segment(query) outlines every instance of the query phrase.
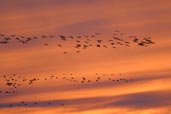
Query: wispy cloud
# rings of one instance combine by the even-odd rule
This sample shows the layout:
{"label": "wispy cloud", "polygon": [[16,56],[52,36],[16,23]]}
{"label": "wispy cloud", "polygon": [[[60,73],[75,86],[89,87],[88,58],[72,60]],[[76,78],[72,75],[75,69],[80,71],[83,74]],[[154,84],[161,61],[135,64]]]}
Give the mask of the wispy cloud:
{"label": "wispy cloud", "polygon": [[[55,107],[53,108],[61,107],[63,103],[65,108],[66,107],[72,111],[76,111],[80,112],[81,111],[98,109],[120,107],[134,109],[140,109],[140,110],[160,107],[167,107],[171,106],[171,94],[170,90],[163,90],[159,91],[154,91],[135,93],[131,94],[127,94],[119,96],[107,96],[99,97],[85,98],[69,99],[55,100],[41,101],[35,102],[38,104],[34,104],[34,101],[30,102],[24,102],[26,103],[28,107]],[[12,107],[26,107],[20,102],[14,102],[14,103],[2,104],[0,106],[2,108],[9,107],[10,105],[11,104],[14,106]],[[51,102],[50,103],[50,104],[47,103]],[[20,104],[20,105],[17,104],[21,103]]]}

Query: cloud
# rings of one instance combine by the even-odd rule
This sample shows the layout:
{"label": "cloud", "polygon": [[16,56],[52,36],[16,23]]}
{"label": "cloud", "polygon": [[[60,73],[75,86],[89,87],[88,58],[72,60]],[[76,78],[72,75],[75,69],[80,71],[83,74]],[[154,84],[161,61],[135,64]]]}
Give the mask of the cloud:
{"label": "cloud", "polygon": [[77,22],[70,24],[67,25],[61,28],[60,31],[64,32],[65,33],[73,33],[77,32],[75,33],[79,33],[83,34],[82,33],[86,34],[86,32],[89,34],[94,32],[98,32],[105,29],[108,24],[108,20],[104,19],[91,20],[90,18],[90,20],[86,20],[82,22]]}
{"label": "cloud", "polygon": [[[169,90],[161,90],[159,91],[152,91],[136,93],[128,94],[117,96],[108,96],[98,97],[82,98],[70,99],[56,100],[42,101],[38,101],[36,105],[35,106],[34,101],[32,102],[24,102],[30,107],[49,107],[56,108],[61,107],[62,104],[64,104],[64,106],[68,108],[69,111],[76,111],[78,112],[88,110],[102,109],[109,108],[117,108],[115,107],[121,108],[125,108],[136,109],[140,110],[147,109],[162,107],[167,107],[171,106],[171,91]],[[15,107],[25,107],[22,105],[17,105],[21,102],[14,102],[12,103],[4,104],[0,104],[0,107],[3,108],[9,107],[10,104],[12,104],[14,108]],[[52,104],[47,104],[50,102]]]}

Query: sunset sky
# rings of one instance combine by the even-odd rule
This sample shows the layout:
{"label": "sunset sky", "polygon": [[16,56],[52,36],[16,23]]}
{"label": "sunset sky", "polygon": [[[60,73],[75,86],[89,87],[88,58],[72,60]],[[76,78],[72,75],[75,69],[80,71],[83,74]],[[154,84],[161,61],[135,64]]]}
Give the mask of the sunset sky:
{"label": "sunset sky", "polygon": [[[46,38],[32,41],[27,44],[22,44],[13,39],[7,44],[0,44],[0,92],[0,114],[171,114],[171,12],[171,0],[0,0],[0,34],[4,34],[9,37],[11,35],[33,37],[33,36],[52,35],[56,38]],[[151,37],[155,44],[147,47],[139,46],[132,42],[131,47],[120,46],[114,49],[110,48],[96,48],[94,47],[84,50],[79,53],[75,53],[74,44],[72,40],[63,41],[59,40],[59,35],[70,36],[68,35],[77,36],[94,35],[96,32],[101,34],[94,38],[102,40],[106,42],[111,38],[116,30],[121,31],[125,35],[121,38],[131,42],[128,36],[136,36],[141,39],[147,37]],[[8,78],[14,74],[29,79],[38,78],[41,80],[31,84],[21,82],[22,86],[17,89],[18,93],[10,94],[3,93],[9,89],[4,79],[5,74]],[[69,78],[73,77],[81,81],[83,76],[92,81],[90,83],[77,83],[61,79],[64,77]],[[109,78],[118,79],[125,79],[134,80],[127,83],[123,82],[114,83],[108,80]],[[17,103],[21,103],[22,101],[26,102],[29,106],[18,106]],[[60,79],[49,79],[50,76],[56,76]],[[99,76],[103,78],[98,82],[95,81]],[[62,44],[66,47],[59,48],[58,44]],[[0,36],[0,42],[4,39]],[[43,45],[48,42],[48,46]],[[95,40],[91,43],[96,44]],[[63,54],[66,50],[67,54]],[[33,102],[37,102],[36,106]],[[12,103],[13,107],[9,107]],[[48,78],[47,81],[43,79]]]}

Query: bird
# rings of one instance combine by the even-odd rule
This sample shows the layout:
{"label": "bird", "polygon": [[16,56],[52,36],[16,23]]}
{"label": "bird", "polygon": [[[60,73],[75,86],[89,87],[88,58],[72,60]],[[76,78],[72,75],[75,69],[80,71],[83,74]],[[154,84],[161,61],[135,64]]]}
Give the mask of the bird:
{"label": "bird", "polygon": [[69,52],[64,52],[62,53],[67,54]]}
{"label": "bird", "polygon": [[62,35],[59,35],[62,40],[65,41],[66,41],[66,37]]}
{"label": "bird", "polygon": [[62,47],[62,45],[60,44],[56,45],[59,47]]}
{"label": "bird", "polygon": [[43,45],[48,46],[48,44],[46,43]]}
{"label": "bird", "polygon": [[76,53],[80,53],[80,51],[76,51]]}
{"label": "bird", "polygon": [[99,44],[95,45],[99,48],[101,47]]}

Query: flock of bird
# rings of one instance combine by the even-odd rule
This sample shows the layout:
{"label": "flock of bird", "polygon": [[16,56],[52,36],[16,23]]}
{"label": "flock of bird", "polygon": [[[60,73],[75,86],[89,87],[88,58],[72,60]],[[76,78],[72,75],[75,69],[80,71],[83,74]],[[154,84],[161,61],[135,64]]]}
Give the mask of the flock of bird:
{"label": "flock of bird", "polygon": [[[91,47],[102,48],[116,48],[119,46],[123,46],[130,47],[131,45],[131,43],[135,43],[139,46],[147,47],[152,44],[155,44],[151,37],[142,38],[135,36],[126,36],[125,34],[118,30],[115,30],[111,38],[100,38],[103,37],[101,33],[95,33],[91,35],[75,35],[77,36],[71,35],[49,35],[31,36],[23,36],[0,34],[0,46],[3,44],[7,44],[11,42],[13,40],[15,40],[25,45],[36,40],[45,39],[50,39],[52,38],[57,40],[56,44],[55,45],[60,48],[65,48],[65,42],[70,42],[73,44],[74,52],[79,53],[83,50],[87,49]],[[46,40],[43,45],[46,46],[50,46],[50,41],[48,44],[47,40]],[[63,51],[63,55],[64,54],[70,53],[67,51]],[[60,40],[62,41],[59,41]]]}
{"label": "flock of bird", "polygon": [[[4,90],[0,89],[0,95],[3,94],[17,94],[20,87],[25,84],[31,85],[40,81],[57,80],[61,81],[61,80],[73,82],[78,83],[84,84],[97,83],[101,81],[101,82],[105,81],[109,81],[115,84],[124,83],[126,83],[136,81],[135,79],[117,78],[119,79],[114,78],[115,74],[102,74],[96,73],[94,79],[89,79],[88,77],[90,76],[79,76],[79,80],[78,77],[74,76],[74,74],[62,74],[57,76],[53,75],[47,77],[37,78],[38,77],[30,78],[26,78],[19,75],[14,74],[10,75],[3,75],[3,79],[5,88],[6,90],[2,91]],[[24,107],[22,106],[27,107],[37,105],[42,105],[40,101],[40,103],[35,101],[33,102],[28,102],[22,101],[18,103],[9,104],[8,106],[11,107],[19,107],[17,106]],[[44,102],[44,105],[53,105],[53,103],[57,104],[56,103],[52,101],[51,101]],[[62,103],[58,105],[64,106],[66,104]],[[118,74],[121,75],[123,74]]]}
{"label": "flock of bird", "polygon": [[[125,38],[125,34],[120,31],[116,30],[115,30],[113,34],[109,39],[105,38],[102,38],[101,33],[95,33],[91,35],[75,35],[77,36],[69,35],[50,35],[30,36],[12,35],[0,34],[0,49],[2,45],[6,45],[10,43],[17,43],[14,41],[16,41],[24,45],[26,45],[36,40],[41,40],[42,43],[42,39],[53,39],[57,40],[56,44],[55,45],[62,50],[62,48],[65,48],[65,43],[68,42],[73,45],[74,51],[74,52],[79,53],[84,50],[91,48],[89,47],[104,48],[111,48],[115,49],[119,46],[123,46],[130,47],[132,43],[133,43],[139,46],[146,47],[151,46],[149,45],[155,44],[151,37],[142,38],[135,36],[126,36]],[[0,95],[3,94],[17,94],[20,87],[24,85],[25,84],[31,85],[40,81],[57,80],[63,80],[71,82],[84,84],[97,83],[101,81],[109,81],[115,84],[120,83],[126,83],[130,82],[135,81],[134,79],[118,78],[119,79],[113,78],[114,74],[100,74],[96,73],[95,75],[96,75],[94,79],[89,79],[88,76],[79,76],[79,79],[73,74],[62,74],[62,76],[58,76],[52,75],[47,77],[39,78],[41,77],[28,78],[24,77],[14,74],[9,76],[7,75],[3,75],[4,83],[4,85],[5,89],[0,88]],[[36,105],[39,103],[37,102],[32,102],[26,103],[28,102],[21,101],[20,103],[16,104],[10,104],[9,107],[21,106]],[[48,41],[49,40],[45,40],[43,44],[43,45],[47,47],[51,45],[51,43],[46,41]],[[51,105],[53,103],[49,101],[45,104]],[[64,54],[70,53],[67,51],[63,51],[63,55]],[[60,104],[63,105],[65,104]]]}
{"label": "flock of bird", "polygon": [[18,93],[18,88],[19,88],[24,84],[26,84],[31,85],[40,81],[43,82],[41,81],[55,80],[59,80],[59,81],[63,80],[71,82],[86,84],[95,83],[102,81],[103,81],[107,80],[112,82],[114,83],[118,83],[120,82],[125,83],[134,81],[136,81],[132,79],[118,78],[120,79],[113,78],[114,74],[109,74],[111,75],[103,74],[101,75],[97,73],[94,75],[96,75],[94,79],[89,79],[88,76],[79,76],[80,78],[79,79],[74,76],[72,75],[74,74],[68,74],[70,76],[65,76],[66,74],[62,74],[62,76],[58,76],[52,75],[48,77],[40,78],[35,77],[33,78],[27,78],[14,74],[10,76],[5,75],[3,76],[5,87],[6,85],[7,90],[4,91],[0,90],[0,93],[11,94]]}
{"label": "flock of bird", "polygon": [[[43,104],[39,102],[33,101],[35,102],[30,102],[22,101],[18,103],[9,104],[9,107],[27,107],[31,106],[29,107],[36,105],[41,105]],[[48,101],[44,103],[43,103],[45,106],[48,105],[59,104],[57,105],[63,106],[66,104],[62,103],[57,103],[52,101]]]}

